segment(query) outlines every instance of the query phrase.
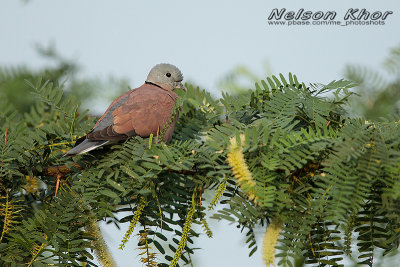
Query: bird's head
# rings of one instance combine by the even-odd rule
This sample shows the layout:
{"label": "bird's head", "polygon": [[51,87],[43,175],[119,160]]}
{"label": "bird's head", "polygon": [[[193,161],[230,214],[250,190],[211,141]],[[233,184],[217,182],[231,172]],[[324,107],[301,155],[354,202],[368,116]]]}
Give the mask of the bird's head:
{"label": "bird's head", "polygon": [[169,64],[165,63],[161,63],[154,66],[150,71],[146,80],[147,83],[152,83],[161,87],[167,90],[171,90],[171,91],[175,89],[180,88],[186,91],[186,87],[182,84],[183,76],[180,70],[176,66]]}

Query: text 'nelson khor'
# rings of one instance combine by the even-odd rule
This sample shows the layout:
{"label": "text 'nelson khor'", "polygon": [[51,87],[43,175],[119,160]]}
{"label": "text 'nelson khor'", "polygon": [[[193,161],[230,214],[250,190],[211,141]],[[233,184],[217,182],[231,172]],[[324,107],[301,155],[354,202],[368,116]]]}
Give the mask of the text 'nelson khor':
{"label": "text 'nelson khor'", "polygon": [[[287,13],[285,7],[279,10],[277,8],[273,9],[268,17],[268,20],[281,20],[282,18],[285,20],[321,20],[319,19],[328,20],[334,20],[337,15],[337,11],[315,11],[317,12],[310,11],[306,11],[302,8],[297,11],[288,11]],[[348,9],[343,18],[345,20],[385,20],[389,15],[393,14],[393,11],[376,11],[372,12],[365,9],[365,8],[361,9],[355,8]]]}

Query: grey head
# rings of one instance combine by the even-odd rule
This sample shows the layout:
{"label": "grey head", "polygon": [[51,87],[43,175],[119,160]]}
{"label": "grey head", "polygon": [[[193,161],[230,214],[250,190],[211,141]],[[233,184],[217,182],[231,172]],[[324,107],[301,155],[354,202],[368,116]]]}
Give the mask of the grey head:
{"label": "grey head", "polygon": [[152,83],[157,85],[167,90],[173,90],[177,88],[180,88],[186,91],[186,87],[182,84],[183,76],[180,70],[174,65],[165,63],[161,63],[154,66],[150,71],[146,80],[146,83]]}

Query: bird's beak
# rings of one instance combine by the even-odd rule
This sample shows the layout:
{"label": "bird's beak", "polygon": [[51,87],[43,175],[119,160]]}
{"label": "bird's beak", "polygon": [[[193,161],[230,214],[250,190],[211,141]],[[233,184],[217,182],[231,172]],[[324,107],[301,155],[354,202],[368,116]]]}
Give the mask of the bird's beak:
{"label": "bird's beak", "polygon": [[175,88],[179,88],[185,91],[186,93],[187,89],[182,82],[177,82]]}

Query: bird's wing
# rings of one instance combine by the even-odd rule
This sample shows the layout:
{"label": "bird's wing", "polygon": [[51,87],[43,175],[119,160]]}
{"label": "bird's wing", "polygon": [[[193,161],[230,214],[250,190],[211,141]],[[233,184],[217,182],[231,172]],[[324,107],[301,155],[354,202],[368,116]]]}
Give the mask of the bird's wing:
{"label": "bird's wing", "polygon": [[[145,84],[140,87],[129,92],[124,102],[114,109],[113,109],[111,114],[112,118],[112,123],[108,121],[108,126],[102,124],[102,122],[95,124],[97,125],[92,132],[87,135],[87,139],[92,140],[122,140],[134,135],[138,135],[142,137],[147,137],[151,134],[156,135],[163,130],[163,128],[169,121],[173,112],[175,102],[178,97],[175,93],[160,88],[154,85],[149,84]],[[173,125],[171,124],[169,128],[173,127],[176,120],[174,120]],[[106,119],[107,115],[102,117]],[[99,126],[106,126],[104,127],[99,128]]]}

